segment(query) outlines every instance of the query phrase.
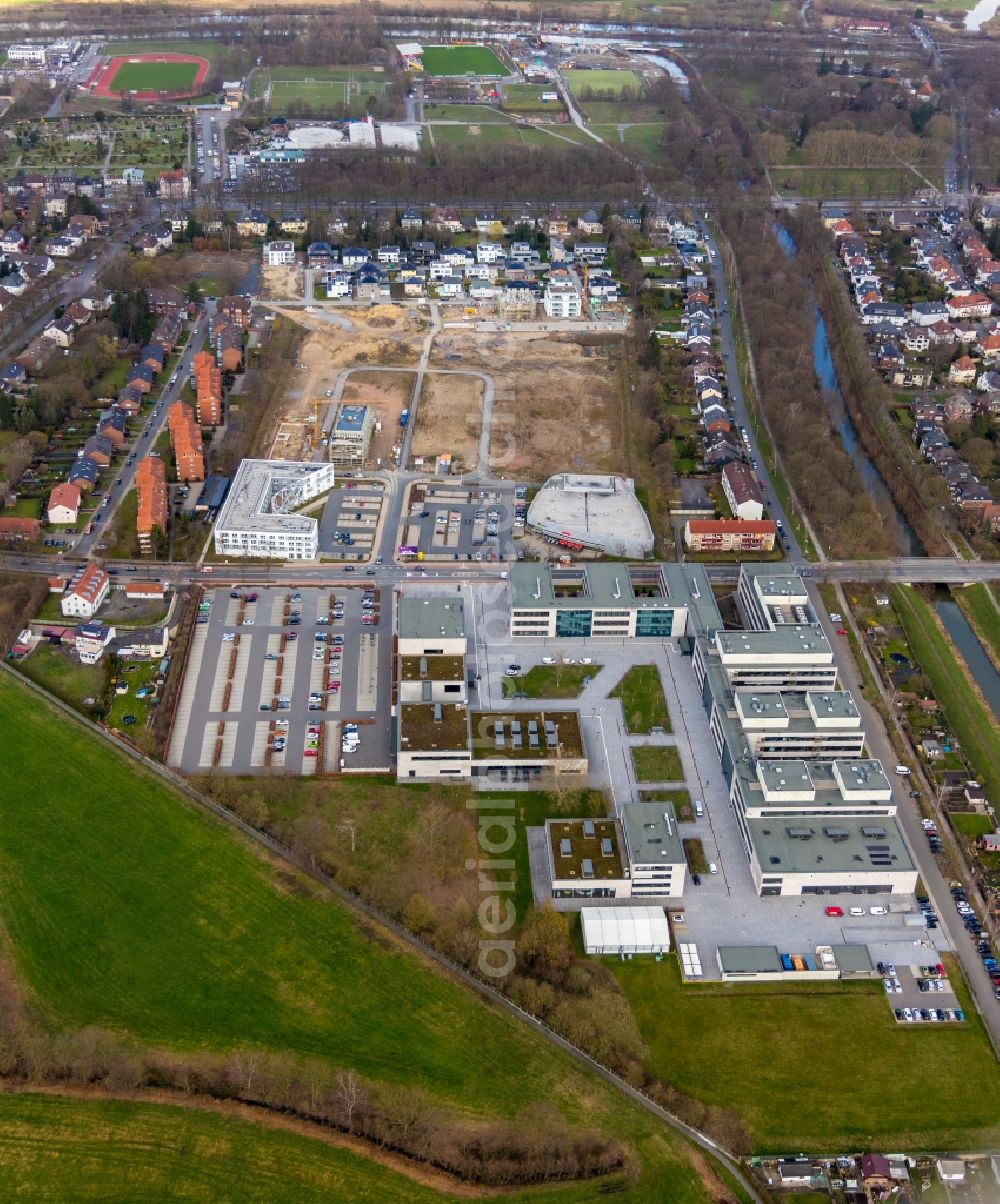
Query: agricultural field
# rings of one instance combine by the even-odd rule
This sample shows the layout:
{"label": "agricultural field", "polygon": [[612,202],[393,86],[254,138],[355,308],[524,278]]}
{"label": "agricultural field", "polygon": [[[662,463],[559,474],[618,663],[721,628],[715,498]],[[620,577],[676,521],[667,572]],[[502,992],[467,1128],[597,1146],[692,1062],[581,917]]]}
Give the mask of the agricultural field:
{"label": "agricultural field", "polygon": [[438,1192],[412,1178],[325,1140],[316,1140],[257,1118],[186,1107],[95,1098],[81,1099],[27,1094],[0,1097],[0,1193],[5,1198],[43,1198],[85,1200],[120,1200],[193,1198],[228,1199],[238,1181],[242,1198],[292,1202],[336,1199],[424,1202],[443,1198]]}
{"label": "agricultural field", "polygon": [[495,78],[509,75],[508,70],[495,52],[488,47],[469,45],[467,46],[446,46],[424,47],[421,61],[426,74],[433,77],[463,76],[470,75]]}
{"label": "agricultural field", "polygon": [[296,66],[287,66],[258,71],[252,76],[253,99],[266,99],[268,112],[284,112],[297,106],[307,105],[314,111],[342,114],[355,111],[364,112],[369,96],[381,96],[391,84],[391,78],[383,71],[369,68]]}
{"label": "agricultural field", "polygon": [[643,89],[643,81],[641,75],[631,70],[623,69],[569,69],[562,73],[574,98],[586,98],[588,94],[594,96],[620,98],[625,90],[629,89],[633,96],[638,97]]}
{"label": "agricultural field", "polygon": [[199,64],[194,62],[162,62],[142,61],[122,63],[108,86],[114,94],[125,91],[146,92],[186,92],[191,90],[200,69]]}
{"label": "agricultural field", "polygon": [[[0,816],[0,897],[11,964],[32,994],[36,1021],[61,1030],[99,1026],[151,1045],[189,1052],[249,1048],[316,1058],[329,1065],[352,1067],[365,1079],[396,1088],[418,1086],[439,1108],[470,1118],[513,1118],[537,1100],[567,1119],[623,1138],[641,1165],[637,1176],[605,1185],[626,1199],[688,1201],[717,1198],[721,1185],[704,1160],[691,1161],[679,1139],[508,1016],[484,1004],[413,952],[297,875],[262,858],[249,844],[73,721],[43,705],[25,689],[4,676],[0,681],[0,725],[19,737],[0,746],[0,774],[7,802]],[[592,1200],[592,1183],[524,1193],[528,1199]],[[59,764],[59,824],[52,824],[52,795],[37,766]]]}
{"label": "agricultural field", "polygon": [[[830,1153],[850,1148],[931,1149],[991,1148],[1000,1138],[1000,1069],[956,967],[949,970],[968,1023],[936,1026],[932,1033],[895,1023],[880,983],[726,984],[682,985],[675,960],[658,963],[640,959],[606,962],[623,988],[651,1051],[651,1070],[705,1103],[733,1106],[749,1123],[756,1152],[799,1150]],[[855,1065],[878,1064],[878,1076],[844,1075],[845,1054]]]}

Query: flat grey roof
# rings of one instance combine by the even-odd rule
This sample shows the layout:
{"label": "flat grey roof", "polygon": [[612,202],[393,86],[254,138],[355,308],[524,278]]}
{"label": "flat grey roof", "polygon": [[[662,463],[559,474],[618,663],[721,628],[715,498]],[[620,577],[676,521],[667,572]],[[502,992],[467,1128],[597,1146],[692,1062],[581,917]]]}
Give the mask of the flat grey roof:
{"label": "flat grey roof", "polygon": [[859,718],[859,712],[851,694],[847,691],[807,691],[803,697],[803,705],[814,712],[818,719],[830,719]]}
{"label": "flat grey roof", "polygon": [[781,972],[782,968],[779,953],[775,946],[759,946],[755,945],[737,946],[720,946],[718,950],[719,962],[723,972],[736,973],[754,973]]}
{"label": "flat grey roof", "polygon": [[813,785],[809,767],[804,759],[782,759],[778,760],[760,760],[756,763],[760,780],[771,790],[813,790]]}
{"label": "flat grey roof", "polygon": [[870,954],[867,946],[860,944],[833,944],[831,949],[838,968],[842,971],[856,972],[872,970],[873,966]]}
{"label": "flat grey roof", "polygon": [[216,524],[216,530],[252,530],[307,535],[315,532],[318,525],[316,519],[292,513],[275,512],[272,508],[276,498],[284,494],[290,497],[300,491],[302,501],[315,496],[324,488],[331,488],[334,482],[334,474],[331,464],[253,459],[244,459],[238,469]]}
{"label": "flat grey roof", "polygon": [[655,863],[666,864],[686,863],[673,804],[665,802],[636,802],[623,805],[620,815],[631,862],[645,864]]}
{"label": "flat grey roof", "polygon": [[[647,563],[632,566],[614,562],[587,562],[574,565],[571,570],[557,570],[557,580],[568,580],[561,574],[578,575],[581,581],[580,597],[556,593],[552,570],[547,564],[523,563],[511,564],[508,571],[511,604],[514,609],[613,609],[660,610],[686,607],[696,631],[713,631],[722,627],[722,621],[709,580],[703,566],[666,563]],[[656,581],[663,596],[636,596],[630,568],[642,579]]]}
{"label": "flat grey roof", "polygon": [[404,595],[399,599],[398,616],[398,633],[400,638],[429,638],[442,635],[447,638],[465,638],[464,607],[461,599],[434,597],[430,598],[408,597]]}
{"label": "flat grey roof", "polygon": [[760,692],[749,689],[736,689],[734,693],[734,700],[738,703],[740,712],[749,719],[761,720],[765,718],[786,720],[789,716],[781,692]]}
{"label": "flat grey roof", "polygon": [[869,758],[862,759],[838,759],[832,763],[831,772],[839,775],[846,788],[859,790],[863,789],[882,790],[891,789],[891,785],[880,761]]}
{"label": "flat grey roof", "polygon": [[833,654],[828,639],[818,625],[786,625],[771,631],[719,631],[716,636],[716,643],[721,653],[730,655],[769,656],[791,655],[800,653],[821,654],[832,664]]}
{"label": "flat grey roof", "polygon": [[621,545],[622,554],[635,555],[648,554],[653,544],[653,535],[649,520],[635,493],[633,480],[612,475],[588,474],[559,474],[548,479],[530,504],[527,515],[528,524],[551,534],[566,532],[570,537],[586,543],[598,542],[608,548]]}
{"label": "flat grey roof", "polygon": [[907,872],[915,868],[895,818],[884,816],[868,818],[789,815],[780,818],[748,819],[746,823],[763,874],[863,872],[871,874]]}

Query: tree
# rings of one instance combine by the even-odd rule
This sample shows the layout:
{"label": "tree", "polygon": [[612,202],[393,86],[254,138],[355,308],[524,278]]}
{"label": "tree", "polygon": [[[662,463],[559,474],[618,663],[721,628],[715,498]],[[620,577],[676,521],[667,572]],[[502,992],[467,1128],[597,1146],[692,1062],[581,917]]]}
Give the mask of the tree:
{"label": "tree", "polygon": [[413,893],[401,913],[401,921],[408,930],[418,935],[422,935],[433,930],[437,924],[437,912],[432,903],[423,895],[419,893]]}
{"label": "tree", "polygon": [[961,454],[972,471],[978,478],[983,479],[992,476],[994,468],[994,446],[988,439],[976,436],[972,436],[961,447]]}
{"label": "tree", "polygon": [[358,1107],[363,1103],[365,1098],[361,1083],[355,1071],[351,1070],[338,1070],[335,1076],[334,1085],[334,1099],[337,1105],[343,1124],[348,1131],[352,1131],[354,1115]]}

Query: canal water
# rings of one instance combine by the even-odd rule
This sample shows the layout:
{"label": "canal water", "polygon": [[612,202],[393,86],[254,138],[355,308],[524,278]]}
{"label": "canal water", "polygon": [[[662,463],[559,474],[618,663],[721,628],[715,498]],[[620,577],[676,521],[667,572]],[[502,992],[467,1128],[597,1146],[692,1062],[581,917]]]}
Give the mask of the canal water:
{"label": "canal water", "polygon": [[1000,676],[957,603],[946,596],[935,598],[935,609],[950,637],[967,666],[998,722],[1000,722]]}
{"label": "canal water", "polygon": [[[845,451],[858,472],[865,489],[875,501],[889,526],[902,556],[919,556],[924,554],[924,549],[915,531],[898,508],[884,479],[876,466],[864,451],[860,438],[848,411],[839,384],[822,314],[816,304],[813,349],[814,370],[832,422],[840,438]],[[794,240],[785,228],[776,223],[774,230],[775,236],[787,257],[793,258],[797,250]]]}

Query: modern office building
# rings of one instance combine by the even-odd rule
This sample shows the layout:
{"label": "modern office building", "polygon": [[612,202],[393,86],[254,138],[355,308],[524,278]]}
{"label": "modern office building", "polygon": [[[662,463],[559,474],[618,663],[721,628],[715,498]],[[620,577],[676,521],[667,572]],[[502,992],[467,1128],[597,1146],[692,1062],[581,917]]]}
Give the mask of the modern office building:
{"label": "modern office building", "polygon": [[774,759],[802,758],[824,760],[863,756],[865,740],[860,714],[850,693],[843,691],[760,691],[723,689],[713,693],[710,715],[710,730],[720,756],[727,741],[738,754],[747,753],[756,759]]}
{"label": "modern office building", "polygon": [[215,526],[214,541],[216,554],[227,557],[252,557],[288,560],[310,560],[316,558],[318,550],[318,524],[316,518],[294,513],[297,507],[331,489],[335,482],[335,468],[329,464],[245,459],[241,462]]}
{"label": "modern office building", "polygon": [[543,564],[511,564],[508,576],[510,628],[511,638],[678,639],[695,630],[713,630],[722,623],[707,576],[700,566],[662,563],[636,564],[594,562],[559,569]]}

